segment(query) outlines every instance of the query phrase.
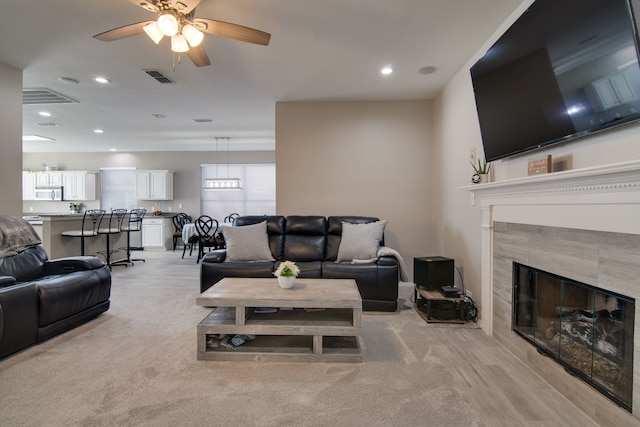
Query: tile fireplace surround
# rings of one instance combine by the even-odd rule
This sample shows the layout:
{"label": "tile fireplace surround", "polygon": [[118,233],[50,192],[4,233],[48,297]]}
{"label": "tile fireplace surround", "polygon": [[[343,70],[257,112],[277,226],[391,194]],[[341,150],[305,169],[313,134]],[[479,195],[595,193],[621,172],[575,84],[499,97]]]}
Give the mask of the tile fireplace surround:
{"label": "tile fireplace surround", "polygon": [[[634,161],[463,187],[475,195],[482,212],[482,275],[481,328],[494,337],[598,423],[604,425],[624,425],[631,416],[584,382],[567,374],[561,366],[551,359],[540,355],[535,348],[512,331],[512,262],[516,261],[547,271],[640,300],[640,161]],[[634,339],[633,417],[640,420],[640,304],[636,303]]]}

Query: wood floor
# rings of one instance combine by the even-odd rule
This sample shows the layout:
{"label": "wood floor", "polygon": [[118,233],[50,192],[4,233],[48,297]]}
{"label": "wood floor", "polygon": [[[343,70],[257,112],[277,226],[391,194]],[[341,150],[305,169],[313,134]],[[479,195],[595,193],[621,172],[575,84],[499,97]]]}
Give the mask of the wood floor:
{"label": "wood floor", "polygon": [[[412,309],[408,309],[413,292],[411,283],[401,283],[400,290],[401,305],[404,305],[403,315],[416,315],[416,327],[425,328],[420,333],[429,341],[430,354],[425,357],[435,357],[449,369],[476,409],[487,427],[533,426],[537,427],[578,426],[582,427],[603,426],[640,426],[640,422],[622,409],[616,418],[609,424],[595,422],[586,414],[580,410],[493,338],[488,336],[474,324],[459,325],[443,324],[426,324]],[[199,266],[195,262],[195,256],[180,260],[181,250],[174,252],[155,252],[147,251],[143,253],[147,259],[160,259],[159,268],[169,271],[178,264],[191,266],[199,273]],[[366,311],[362,319],[366,322]],[[387,314],[392,317],[401,314]]]}

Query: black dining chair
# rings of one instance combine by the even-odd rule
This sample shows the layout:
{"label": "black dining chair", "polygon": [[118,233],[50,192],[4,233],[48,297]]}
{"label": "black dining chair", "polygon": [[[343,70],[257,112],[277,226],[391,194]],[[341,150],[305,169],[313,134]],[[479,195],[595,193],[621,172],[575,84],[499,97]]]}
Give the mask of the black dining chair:
{"label": "black dining chair", "polygon": [[89,210],[85,210],[82,221],[81,229],[68,230],[61,233],[62,236],[71,237],[79,237],[81,241],[81,256],[85,256],[85,237],[96,237],[98,234],[98,229],[100,228],[101,222],[106,212],[105,210],[99,209],[91,209]]}
{"label": "black dining chair", "polygon": [[239,214],[237,213],[232,213],[224,218],[224,222],[226,223],[235,224],[235,221],[238,216],[239,218]]}
{"label": "black dining chair", "polygon": [[195,222],[195,227],[198,234],[198,246],[199,244],[197,262],[204,256],[204,248],[208,247],[210,252],[211,248],[218,249],[219,240],[217,237],[218,228],[219,224],[217,220],[207,215],[201,215]]}
{"label": "black dining chair", "polygon": [[[106,250],[97,252],[105,257],[106,263],[110,269],[114,264],[111,263],[111,255],[119,251],[120,250],[112,250],[110,246],[110,236],[113,235],[120,234],[122,231],[123,220],[127,214],[127,209],[113,209],[110,214],[107,227],[97,229],[97,235],[106,235]],[[127,265],[125,264],[117,264],[120,265]]]}
{"label": "black dining chair", "polygon": [[173,240],[173,251],[175,251],[177,245],[178,239],[182,239],[182,233],[183,225],[188,222],[185,222],[185,217],[189,216],[185,213],[177,213],[172,219],[174,227]]}
{"label": "black dining chair", "polygon": [[[186,242],[184,239],[185,236],[183,234],[183,244],[184,242],[182,257],[183,259],[186,252],[187,246],[190,251],[190,256],[192,255],[194,246],[198,244],[199,240],[199,236],[196,229],[196,234],[188,236]],[[188,224],[192,223],[193,220],[191,216],[187,215],[184,218],[183,228]],[[195,222],[193,225],[195,226]]]}

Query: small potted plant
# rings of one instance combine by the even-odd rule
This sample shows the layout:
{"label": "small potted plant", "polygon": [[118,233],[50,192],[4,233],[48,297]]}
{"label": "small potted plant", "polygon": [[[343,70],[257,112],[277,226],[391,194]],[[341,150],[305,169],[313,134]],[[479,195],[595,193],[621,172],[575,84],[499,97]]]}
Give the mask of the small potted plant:
{"label": "small potted plant", "polygon": [[284,289],[289,289],[293,287],[294,282],[300,271],[299,267],[295,263],[291,261],[285,261],[281,263],[273,274],[278,278],[278,282],[280,287]]}
{"label": "small potted plant", "polygon": [[489,175],[491,167],[491,163],[485,160],[477,159],[476,163],[471,162],[473,168],[475,172],[472,177],[472,181],[474,184],[481,183],[485,183],[489,182]]}
{"label": "small potted plant", "polygon": [[78,203],[70,202],[69,206],[70,212],[71,214],[79,213],[80,209],[81,203]]}

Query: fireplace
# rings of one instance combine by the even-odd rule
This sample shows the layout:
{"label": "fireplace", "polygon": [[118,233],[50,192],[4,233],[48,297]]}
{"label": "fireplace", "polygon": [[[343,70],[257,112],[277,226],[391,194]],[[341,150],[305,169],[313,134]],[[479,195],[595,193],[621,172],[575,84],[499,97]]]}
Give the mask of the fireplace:
{"label": "fireplace", "polygon": [[537,347],[541,353],[549,356],[564,366],[570,374],[578,376],[613,401],[630,411],[632,403],[633,369],[633,347],[635,300],[631,298],[518,263],[513,262],[513,331]]}
{"label": "fireplace", "polygon": [[[515,299],[513,282],[514,262],[564,278],[581,285],[589,284],[584,299],[603,291],[611,295],[606,304],[625,296],[631,301],[640,299],[640,159],[627,162],[506,180],[462,188],[473,193],[472,201],[480,204],[481,218],[481,290],[479,324],[486,333],[491,335],[597,423],[624,425],[629,423],[629,417],[640,420],[640,311],[640,305],[629,305],[624,310],[633,312],[633,317],[626,315],[625,335],[633,336],[633,345],[625,343],[622,367],[632,366],[632,371],[624,374],[619,393],[624,396],[633,396],[629,406],[624,397],[615,403],[587,383],[564,372],[562,364],[542,355],[525,335],[536,337],[532,324],[518,333],[513,326],[516,320],[526,326],[525,317],[515,317],[514,310]],[[554,345],[544,343],[538,331],[542,352],[562,361],[562,354]],[[554,327],[563,321],[556,313],[553,305]],[[632,415],[621,409],[620,405],[631,411]],[[577,375],[585,369],[573,369]]]}

